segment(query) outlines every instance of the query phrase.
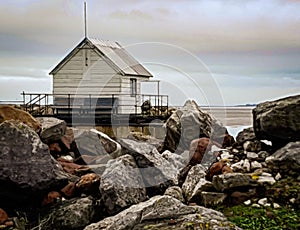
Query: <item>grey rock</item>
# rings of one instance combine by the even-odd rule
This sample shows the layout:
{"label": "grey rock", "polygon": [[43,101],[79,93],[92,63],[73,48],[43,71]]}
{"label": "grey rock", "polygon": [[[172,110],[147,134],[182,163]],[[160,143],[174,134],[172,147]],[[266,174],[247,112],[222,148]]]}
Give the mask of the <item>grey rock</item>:
{"label": "grey rock", "polygon": [[165,195],[167,195],[175,198],[179,200],[184,203],[185,201],[184,197],[183,196],[182,189],[178,186],[172,186],[168,188],[167,189],[164,194]]}
{"label": "grey rock", "polygon": [[258,200],[258,204],[262,206],[265,206],[267,204],[268,200],[267,198],[262,198]]}
{"label": "grey rock", "polygon": [[[154,229],[185,229],[188,227],[200,228],[202,226],[207,229],[240,229],[226,219],[226,217],[220,212],[200,206],[187,206],[175,198],[168,196],[155,196],[149,200],[132,206],[116,215],[111,217],[106,218],[99,222],[87,226],[84,230],[108,229],[109,230],[134,230],[151,228]],[[170,219],[174,220],[171,225]]]}
{"label": "grey rock", "polygon": [[202,202],[202,192],[205,191],[214,191],[214,188],[211,182],[206,180],[202,178],[201,178],[197,184],[196,185],[192,193],[187,199],[188,199],[187,202],[194,202],[198,204],[201,204]]}
{"label": "grey rock", "polygon": [[114,214],[127,207],[133,204],[136,204],[146,199],[146,191],[142,176],[141,175],[133,157],[129,155],[125,155],[115,159],[109,161],[105,170],[101,177],[100,186],[100,190],[104,204],[109,214]]}
{"label": "grey rock", "polygon": [[178,183],[179,170],[174,167],[173,163],[167,160],[159,153],[155,147],[147,143],[139,142],[133,140],[125,139],[120,139],[119,142],[123,149],[123,153],[133,156],[140,171],[144,181],[146,187],[148,192],[152,195],[157,194],[161,194],[170,186],[177,185]]}
{"label": "grey rock", "polygon": [[274,178],[271,174],[266,173],[262,173],[258,178],[257,183],[261,185],[268,185],[266,184],[272,185],[276,182]]}
{"label": "grey rock", "polygon": [[234,172],[238,172],[245,173],[250,172],[251,168],[251,165],[248,159],[245,159],[231,165],[231,167]]}
{"label": "grey rock", "polygon": [[11,120],[12,121],[6,121],[0,124],[0,202],[2,207],[9,206],[9,207],[20,206],[28,204],[33,205],[40,202],[41,196],[53,190],[60,189],[67,184],[67,176],[51,155],[49,152],[48,146],[41,141],[39,136],[28,126],[22,123]]}
{"label": "grey rock", "polygon": [[236,136],[236,141],[239,145],[243,145],[244,143],[244,142],[248,141],[252,141],[256,139],[256,138],[253,127],[248,127],[250,128],[247,128],[238,133],[237,138]]}
{"label": "grey rock", "polygon": [[175,168],[180,169],[184,167],[188,162],[189,161],[188,157],[185,157],[185,156],[170,152],[171,151],[167,150],[165,151],[161,154],[162,156],[163,157],[168,161],[173,164]]}
{"label": "grey rock", "polygon": [[244,142],[243,147],[245,151],[258,153],[259,152],[265,149],[266,144],[258,140],[251,140],[253,141],[248,141]]}
{"label": "grey rock", "polygon": [[42,129],[41,127],[40,137],[43,142],[48,144],[52,142],[55,142],[60,140],[63,135],[64,137],[66,130],[67,126],[65,121],[52,117],[38,117],[40,118],[35,118],[40,122]]}
{"label": "grey rock", "polygon": [[227,194],[223,193],[213,192],[202,191],[201,193],[201,197],[203,205],[206,207],[214,207],[223,203],[227,197]]}
{"label": "grey rock", "polygon": [[164,149],[170,150],[172,152],[181,152],[188,149],[191,141],[200,137],[207,137],[222,144],[225,134],[227,130],[217,120],[207,113],[201,110],[195,101],[188,100],[182,108],[175,111],[168,119],[165,124],[166,130],[166,137],[164,141]]}
{"label": "grey rock", "polygon": [[202,166],[203,165],[197,164],[190,169],[186,178],[182,186],[183,195],[188,202],[192,197],[194,190],[200,179],[205,179],[206,173],[206,169]]}
{"label": "grey rock", "polygon": [[286,176],[288,175],[297,177],[298,175],[299,177],[300,163],[300,141],[296,142],[292,142],[280,149],[270,156],[266,158],[266,162],[268,167],[275,174],[279,172],[282,176]]}
{"label": "grey rock", "polygon": [[268,156],[271,156],[269,155],[271,154],[266,151],[262,151],[258,152],[258,154],[259,160],[260,158],[263,162]]}
{"label": "grey rock", "polygon": [[257,169],[261,169],[263,167],[262,164],[256,161],[252,161],[254,162],[251,162],[251,171],[253,171]]}
{"label": "grey rock", "polygon": [[110,159],[115,158],[121,155],[121,148],[120,144],[113,140],[105,134],[95,129],[86,130],[82,129],[77,129],[73,131],[74,133],[74,140],[75,142],[80,155],[88,155],[92,156],[107,155],[109,160]]}
{"label": "grey rock", "polygon": [[244,187],[256,187],[257,185],[256,181],[252,180],[252,178],[248,175],[240,173],[229,173],[231,174],[226,174],[218,175],[214,176],[212,182],[216,190],[222,192],[230,190],[238,189]]}
{"label": "grey rock", "polygon": [[80,198],[64,202],[59,206],[51,210],[40,222],[40,229],[49,230],[59,230],[63,229],[67,230],[76,229],[81,229],[88,225],[92,223],[93,218],[94,218],[97,211],[97,203],[90,197],[86,197],[84,198]]}
{"label": "grey rock", "polygon": [[283,146],[289,142],[296,141],[300,140],[300,95],[295,95],[297,96],[293,96],[273,101],[265,102],[257,105],[253,112],[253,122],[255,133],[258,139],[263,140],[267,140],[272,141],[273,147],[277,149]]}
{"label": "grey rock", "polygon": [[258,158],[258,154],[254,152],[247,152],[247,158],[250,160],[257,160]]}

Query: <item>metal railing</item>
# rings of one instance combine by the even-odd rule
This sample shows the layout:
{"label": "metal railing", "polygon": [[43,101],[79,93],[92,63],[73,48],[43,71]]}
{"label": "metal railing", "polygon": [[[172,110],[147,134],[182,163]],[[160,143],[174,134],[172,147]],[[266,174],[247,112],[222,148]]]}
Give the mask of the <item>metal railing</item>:
{"label": "metal railing", "polygon": [[29,93],[22,92],[23,100],[22,106],[24,110],[36,116],[43,115],[72,115],[76,114],[81,115],[94,114],[92,115],[111,114],[142,114],[142,109],[141,107],[144,101],[149,101],[151,105],[149,113],[143,115],[152,116],[150,115],[157,116],[162,115],[163,112],[168,111],[169,102],[168,95],[161,95],[139,94],[134,95],[126,94],[103,94],[99,95],[91,94],[51,94]]}

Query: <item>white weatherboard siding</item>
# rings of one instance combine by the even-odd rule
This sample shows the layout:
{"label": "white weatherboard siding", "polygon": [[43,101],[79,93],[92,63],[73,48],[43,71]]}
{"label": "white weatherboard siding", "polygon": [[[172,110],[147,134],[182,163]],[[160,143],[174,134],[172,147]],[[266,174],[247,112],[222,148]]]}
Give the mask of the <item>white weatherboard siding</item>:
{"label": "white weatherboard siding", "polygon": [[[51,72],[53,76],[53,93],[57,97],[53,99],[58,105],[62,105],[61,101],[67,101],[64,99],[58,99],[63,97],[66,98],[66,94],[75,94],[78,101],[87,102],[88,94],[92,95],[92,97],[105,98],[107,104],[107,98],[117,98],[118,108],[118,112],[123,114],[134,113],[140,113],[141,97],[141,82],[148,79],[153,76],[139,63],[117,43],[85,38],[82,42],[78,44],[76,48],[59,63]],[[136,79],[137,86],[136,90],[137,95],[131,96],[131,88],[130,79]],[[102,104],[103,99],[97,101]]]}
{"label": "white weatherboard siding", "polygon": [[[120,94],[120,75],[111,67],[94,51],[90,49],[80,49],[60,70],[59,72],[54,75],[53,80],[53,94],[100,94]],[[87,67],[85,57],[87,53],[89,53],[88,57],[90,57],[87,62],[89,63]]]}
{"label": "white weatherboard siding", "polygon": [[[135,76],[125,76],[127,77],[123,77],[121,81],[121,92],[124,96],[123,97],[119,99],[119,102],[122,113],[136,113],[134,112],[140,113],[141,111],[141,106],[140,108],[141,103],[141,99],[139,95],[140,95],[141,89],[141,83],[140,80],[142,79]],[[131,96],[131,90],[130,79],[133,78],[137,80],[137,95],[135,96]],[[137,107],[135,106],[136,104],[137,106]]]}

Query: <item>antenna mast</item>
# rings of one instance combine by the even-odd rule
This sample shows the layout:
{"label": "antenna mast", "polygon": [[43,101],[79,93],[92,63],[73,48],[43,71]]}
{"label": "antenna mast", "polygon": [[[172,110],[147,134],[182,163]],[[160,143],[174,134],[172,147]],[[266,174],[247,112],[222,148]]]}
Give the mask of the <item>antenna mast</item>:
{"label": "antenna mast", "polygon": [[86,39],[87,35],[87,16],[86,13],[87,15],[86,10],[86,2],[84,2],[84,35]]}

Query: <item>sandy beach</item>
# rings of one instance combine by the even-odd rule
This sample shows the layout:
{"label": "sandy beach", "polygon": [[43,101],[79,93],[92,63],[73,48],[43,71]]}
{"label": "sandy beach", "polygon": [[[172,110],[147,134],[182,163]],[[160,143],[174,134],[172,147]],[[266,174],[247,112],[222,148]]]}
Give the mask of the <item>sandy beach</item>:
{"label": "sandy beach", "polygon": [[208,112],[223,123],[226,126],[236,127],[241,126],[251,126],[252,124],[252,109],[255,107],[214,107],[208,108],[204,107],[202,109]]}

